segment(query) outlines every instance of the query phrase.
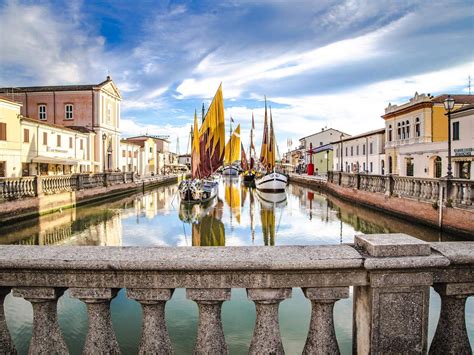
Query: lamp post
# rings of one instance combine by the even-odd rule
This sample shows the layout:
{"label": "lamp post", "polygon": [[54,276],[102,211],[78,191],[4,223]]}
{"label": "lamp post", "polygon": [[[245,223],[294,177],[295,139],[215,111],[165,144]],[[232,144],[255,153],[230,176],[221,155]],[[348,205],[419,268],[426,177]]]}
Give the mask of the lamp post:
{"label": "lamp post", "polygon": [[102,137],[103,143],[103,171],[105,174],[106,168],[106,164],[105,159],[106,161],[106,156],[105,145],[107,137],[106,133],[103,133]]}
{"label": "lamp post", "polygon": [[451,155],[451,111],[452,111],[454,107],[455,101],[449,94],[448,96],[444,101],[444,106],[448,116],[448,160],[447,175],[447,179],[452,178],[452,174]]}
{"label": "lamp post", "polygon": [[343,143],[342,138],[343,140],[343,134],[340,135],[341,145],[341,152],[340,157],[341,155],[340,164],[340,172],[343,172]]}

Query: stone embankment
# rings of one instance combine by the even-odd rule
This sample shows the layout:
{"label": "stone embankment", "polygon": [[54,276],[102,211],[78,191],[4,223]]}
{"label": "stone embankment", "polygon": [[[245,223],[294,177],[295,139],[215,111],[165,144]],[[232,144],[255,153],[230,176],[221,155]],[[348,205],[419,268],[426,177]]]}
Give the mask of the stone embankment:
{"label": "stone embankment", "polygon": [[[29,353],[69,353],[57,317],[57,302],[65,290],[88,306],[89,325],[83,352],[87,354],[119,354],[120,349],[111,320],[110,303],[120,289],[126,288],[126,295],[142,304],[143,320],[139,354],[171,354],[173,350],[166,326],[165,305],[172,297],[175,288],[186,288],[187,298],[196,302],[199,308],[199,323],[194,350],[195,354],[227,354],[228,350],[221,320],[221,305],[231,300],[231,288],[246,288],[248,299],[255,303],[256,319],[249,354],[284,354],[284,348],[279,329],[279,304],[292,296],[292,288],[301,288],[312,304],[311,319],[303,354],[339,354],[339,348],[334,327],[333,307],[337,300],[349,297],[349,289],[353,286],[353,315],[347,313],[346,318],[353,316],[353,353],[358,354],[426,354],[428,350],[430,354],[472,354],[465,319],[465,304],[468,297],[474,294],[474,242],[428,243],[403,234],[356,235],[355,244],[314,246],[234,247],[197,248],[191,247],[72,247],[0,246],[0,353],[14,353],[15,349],[6,324],[2,302],[9,292],[32,303],[34,321]],[[433,342],[428,343],[428,323],[430,286],[434,287],[441,297],[441,312]]]}
{"label": "stone embankment", "polygon": [[95,202],[117,196],[142,191],[155,186],[177,182],[181,176],[175,175],[158,176],[139,178],[132,173],[101,173],[97,174],[79,174],[59,176],[38,176],[15,178],[0,178],[0,224],[7,223],[34,217],[89,203]]}
{"label": "stone embankment", "polygon": [[474,240],[474,181],[457,179],[427,179],[407,177],[341,173],[342,172],[330,172],[327,178],[294,174],[290,175],[290,181],[321,189],[342,199],[356,203],[363,206],[418,223],[424,224],[437,229],[443,230]]}

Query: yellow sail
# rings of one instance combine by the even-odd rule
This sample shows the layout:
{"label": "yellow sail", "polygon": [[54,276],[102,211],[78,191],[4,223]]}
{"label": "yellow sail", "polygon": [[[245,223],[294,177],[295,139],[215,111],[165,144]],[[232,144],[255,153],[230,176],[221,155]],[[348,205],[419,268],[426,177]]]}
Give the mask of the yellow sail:
{"label": "yellow sail", "polygon": [[274,167],[275,167],[276,147],[274,131],[273,124],[271,109],[271,106],[270,108],[270,130],[269,137],[268,152],[267,167],[267,171],[273,171]]}
{"label": "yellow sail", "polygon": [[219,155],[220,157],[224,153],[225,131],[224,108],[224,104],[222,90],[222,85],[221,83],[210,105],[202,125],[200,129],[200,135],[202,136],[207,132],[209,133],[206,144],[206,149],[211,148],[210,156],[213,156],[216,147],[220,142],[219,148],[220,150]]}
{"label": "yellow sail", "polygon": [[229,139],[225,147],[225,151],[224,162],[225,165],[231,164],[236,161],[240,160],[241,149],[240,144],[241,146],[240,135],[240,124],[239,124]]}
{"label": "yellow sail", "polygon": [[268,154],[268,128],[267,113],[266,96],[265,99],[265,112],[264,125],[262,143],[260,157],[260,161],[265,168],[267,166]]}

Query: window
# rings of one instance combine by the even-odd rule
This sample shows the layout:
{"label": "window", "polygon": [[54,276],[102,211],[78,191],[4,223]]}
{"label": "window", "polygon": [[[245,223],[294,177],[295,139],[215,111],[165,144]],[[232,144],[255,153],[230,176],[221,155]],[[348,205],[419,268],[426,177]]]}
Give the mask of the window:
{"label": "window", "polygon": [[392,127],[393,126],[389,125],[388,134],[388,141],[392,141]]}
{"label": "window", "polygon": [[57,147],[61,147],[61,135],[58,134],[57,137]]}
{"label": "window", "polygon": [[356,154],[358,157],[359,153],[359,147],[357,144],[356,149]]}
{"label": "window", "polygon": [[6,141],[7,138],[6,129],[7,128],[6,123],[0,123],[0,140],[2,140]]}
{"label": "window", "polygon": [[460,127],[459,122],[453,122],[452,129],[452,140],[455,141],[460,139],[460,135],[459,128]]}
{"label": "window", "polygon": [[401,125],[400,122],[397,125],[397,139],[401,139],[402,135]]}
{"label": "window", "polygon": [[411,158],[407,158],[406,161],[406,176],[414,176],[414,168],[413,159]]}
{"label": "window", "polygon": [[362,146],[362,154],[365,155],[366,153],[366,147],[364,143]]}
{"label": "window", "polygon": [[471,162],[469,161],[461,161],[463,162],[459,162],[459,178],[464,179],[470,179]]}
{"label": "window", "polygon": [[345,153],[346,158],[348,155],[348,149],[346,146]]}
{"label": "window", "polygon": [[39,104],[38,107],[38,116],[39,120],[45,120],[47,119],[46,106],[45,104]]}
{"label": "window", "polygon": [[128,153],[128,157],[131,158],[132,157],[132,153],[130,150]]}
{"label": "window", "polygon": [[151,154],[152,152],[152,147],[149,148],[150,152]]}
{"label": "window", "polygon": [[440,178],[442,173],[442,162],[441,157],[437,156],[434,161],[434,177],[436,178]]}
{"label": "window", "polygon": [[30,164],[28,163],[22,163],[22,176],[29,176],[30,174]]}
{"label": "window", "polygon": [[71,137],[69,137],[69,148],[72,149],[73,147],[73,138]]}
{"label": "window", "polygon": [[73,118],[73,104],[66,104],[65,107],[65,119],[70,120],[74,119]]}
{"label": "window", "polygon": [[367,163],[363,162],[363,172],[367,171],[366,170],[366,164]]}
{"label": "window", "polygon": [[372,174],[373,170],[373,162],[370,162],[370,171]]}
{"label": "window", "polygon": [[369,146],[369,150],[370,154],[373,154],[373,142],[371,142]]}
{"label": "window", "polygon": [[420,137],[421,133],[421,130],[420,119],[417,117],[415,121],[415,137]]}
{"label": "window", "polygon": [[80,149],[83,150],[84,149],[83,146],[83,139],[80,139]]}
{"label": "window", "polygon": [[122,150],[122,157],[126,157],[126,151],[124,150]]}
{"label": "window", "polygon": [[43,145],[47,145],[48,139],[47,140],[48,135],[47,137],[47,132],[43,132]]}
{"label": "window", "polygon": [[136,150],[134,153],[134,158],[137,158],[138,157],[138,153]]}
{"label": "window", "polygon": [[405,138],[408,139],[410,138],[410,125],[408,119],[405,124],[406,126],[406,134]]}
{"label": "window", "polygon": [[320,146],[324,145],[323,144],[323,142],[320,142]]}
{"label": "window", "polygon": [[28,129],[24,129],[23,138],[24,138],[23,142],[25,143],[29,143],[29,131]]}
{"label": "window", "polygon": [[351,146],[351,156],[353,156],[353,146]]}
{"label": "window", "polygon": [[0,177],[6,177],[6,161],[0,161]]}

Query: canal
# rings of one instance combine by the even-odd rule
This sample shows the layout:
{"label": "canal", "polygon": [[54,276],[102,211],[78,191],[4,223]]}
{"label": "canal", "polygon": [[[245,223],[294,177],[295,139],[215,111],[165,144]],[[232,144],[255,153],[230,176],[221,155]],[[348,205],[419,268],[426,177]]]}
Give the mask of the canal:
{"label": "canal", "polygon": [[[403,232],[427,241],[454,241],[460,238],[350,204],[307,187],[291,184],[284,195],[265,195],[242,186],[238,180],[226,180],[221,183],[218,198],[206,206],[182,207],[177,196],[177,185],[162,186],[144,193],[118,198],[97,204],[66,210],[33,220],[0,227],[0,244],[47,245],[158,246],[192,246],[295,245],[351,243],[356,233],[386,233]],[[254,303],[247,300],[244,289],[232,289],[232,302],[224,302],[222,314],[225,334],[231,353],[246,353],[251,339],[255,317]],[[184,290],[178,289],[166,306],[166,316],[170,336],[177,354],[191,353],[196,334],[198,317],[197,306],[194,302],[186,300]],[[284,347],[288,354],[301,353],[306,338],[310,316],[310,304],[299,289],[294,289],[292,298],[280,303],[280,324]],[[127,299],[123,289],[112,302],[112,315],[115,331],[123,353],[135,353],[138,348],[141,328],[141,308],[137,302]],[[66,293],[58,302],[59,324],[72,355],[81,352],[87,330],[87,317],[86,306]],[[8,326],[20,355],[27,352],[32,326],[32,307],[28,302],[10,295],[6,298],[5,309]],[[352,298],[336,302],[334,316],[337,337],[343,354],[350,354],[352,341]],[[429,335],[431,340],[439,317],[440,297],[432,290],[430,302]],[[471,345],[474,341],[474,302],[472,297],[467,301],[466,318]]]}

